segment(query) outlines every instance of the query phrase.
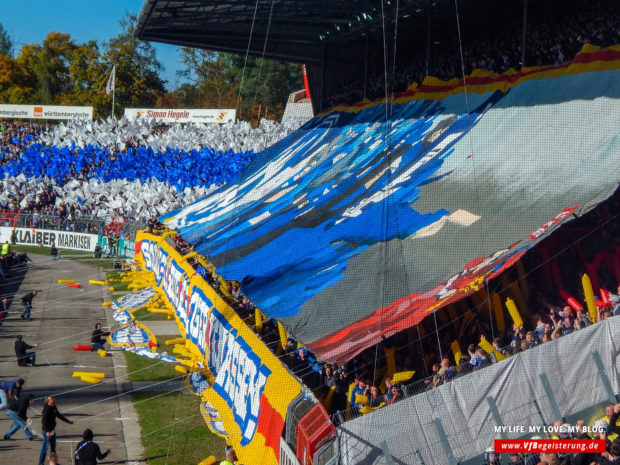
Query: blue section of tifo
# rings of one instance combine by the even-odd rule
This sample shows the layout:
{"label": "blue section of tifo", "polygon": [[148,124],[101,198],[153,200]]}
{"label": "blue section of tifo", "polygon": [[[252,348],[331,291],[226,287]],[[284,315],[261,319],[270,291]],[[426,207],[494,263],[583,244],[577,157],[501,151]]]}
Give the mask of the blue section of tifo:
{"label": "blue section of tifo", "polygon": [[424,213],[417,212],[412,207],[425,183],[438,179],[437,172],[453,151],[454,145],[476,125],[481,115],[499,101],[505,94],[497,92],[469,98],[472,111],[456,113],[446,111],[445,102],[416,101],[394,106],[390,122],[385,124],[385,106],[379,105],[365,109],[357,114],[337,113],[314,119],[288,138],[261,153],[245,173],[239,183],[219,190],[211,196],[180,211],[163,216],[174,220],[171,224],[218,266],[218,273],[229,279],[243,279],[243,292],[270,317],[292,317],[308,299],[343,279],[349,262],[369,247],[378,243],[407,237],[451,212],[445,209]]}
{"label": "blue section of tifo", "polygon": [[[21,154],[20,160],[13,160],[0,164],[0,177],[24,174],[29,177],[40,177],[47,176],[54,179],[61,185],[81,174],[86,174],[89,179],[93,178],[106,182],[117,179],[124,179],[129,181],[140,180],[144,183],[152,178],[172,184],[180,191],[187,187],[222,185],[235,178],[249,163],[254,157],[253,151],[235,153],[231,150],[223,152],[208,148],[187,151],[176,148],[167,148],[164,152],[143,147],[135,148],[131,147],[124,152],[112,153],[106,149],[90,146],[84,148],[68,147],[59,148],[55,146],[48,147],[34,143]],[[27,138],[33,136],[26,136],[22,143],[30,142]]]}

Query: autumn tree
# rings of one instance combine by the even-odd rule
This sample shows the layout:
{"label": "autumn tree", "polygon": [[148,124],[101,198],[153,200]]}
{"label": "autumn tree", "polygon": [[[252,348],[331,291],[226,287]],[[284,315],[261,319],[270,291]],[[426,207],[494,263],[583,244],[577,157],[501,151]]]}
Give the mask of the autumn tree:
{"label": "autumn tree", "polygon": [[0,55],[12,55],[13,45],[12,41],[8,33],[1,23],[0,26]]}
{"label": "autumn tree", "polygon": [[27,103],[32,99],[33,89],[30,85],[31,80],[28,72],[23,65],[16,61],[9,54],[4,54],[0,56],[0,102],[12,104],[22,104]]}
{"label": "autumn tree", "polygon": [[116,99],[115,113],[118,114],[120,109],[127,107],[151,107],[155,105],[157,100],[165,91],[165,81],[160,78],[160,73],[163,69],[161,63],[157,60],[154,47],[148,42],[139,40],[134,37],[135,24],[137,19],[135,15],[128,15],[120,21],[122,30],[119,34],[108,41],[102,59],[107,65],[105,76],[107,77],[111,71],[113,65],[116,65],[116,81],[115,85]]}

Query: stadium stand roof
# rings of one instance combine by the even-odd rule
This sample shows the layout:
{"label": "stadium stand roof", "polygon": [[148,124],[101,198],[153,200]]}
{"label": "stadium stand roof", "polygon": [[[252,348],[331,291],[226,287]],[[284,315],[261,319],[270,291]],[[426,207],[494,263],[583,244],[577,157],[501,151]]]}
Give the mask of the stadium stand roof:
{"label": "stadium stand roof", "polygon": [[[455,33],[453,2],[446,0],[354,0],[301,2],[294,0],[271,1],[267,0],[234,0],[223,2],[212,0],[146,0],[138,19],[135,36],[140,39],[184,46],[290,61],[308,65],[315,112],[319,109],[323,87],[329,88],[339,78],[348,76],[357,78],[366,70],[384,66],[382,49],[385,41],[392,43],[391,33],[397,29],[398,42],[407,45],[400,50],[407,54],[414,47],[425,49],[427,28],[431,17],[434,34],[445,35],[443,29]],[[465,18],[471,12],[490,14],[499,7],[497,3],[484,0],[472,0],[459,5],[459,14]],[[515,14],[506,9],[510,6],[519,8],[517,1],[501,5],[500,15]],[[393,27],[397,17],[397,27]]]}
{"label": "stadium stand roof", "polygon": [[[301,2],[294,0],[283,0],[279,2],[239,0],[220,2],[211,0],[191,1],[147,0],[140,15],[135,36],[141,39],[236,53],[247,53],[250,34],[252,38],[249,48],[251,54],[262,55],[264,46],[266,57],[304,63],[318,63],[322,61],[324,44],[347,42],[382,27],[381,8],[380,2],[355,0],[337,1],[321,0],[310,2]],[[410,0],[401,7],[400,16],[408,17],[413,13],[422,14],[425,0]]]}

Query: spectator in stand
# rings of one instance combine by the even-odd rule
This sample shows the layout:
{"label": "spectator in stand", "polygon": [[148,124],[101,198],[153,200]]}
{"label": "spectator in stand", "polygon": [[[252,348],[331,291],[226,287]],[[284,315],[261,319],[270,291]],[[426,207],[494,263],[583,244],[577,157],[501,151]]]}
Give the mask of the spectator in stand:
{"label": "spectator in stand", "polygon": [[481,369],[492,364],[492,360],[488,353],[483,349],[479,347],[476,350],[477,360],[476,365],[473,370],[476,370]]}
{"label": "spectator in stand", "polygon": [[527,344],[527,349],[529,349],[539,345],[539,341],[538,341],[534,332],[534,331],[529,330],[526,334],[525,340]]}
{"label": "spectator in stand", "polygon": [[400,390],[399,385],[395,384],[394,383],[391,387],[391,391],[392,393],[391,398],[388,399],[387,404],[389,405],[394,403],[397,402],[402,399],[402,394]]}
{"label": "spectator in stand", "polygon": [[370,389],[369,402],[369,406],[373,408],[379,408],[384,402],[385,404],[385,400],[384,396],[380,394],[378,387],[373,385]]}

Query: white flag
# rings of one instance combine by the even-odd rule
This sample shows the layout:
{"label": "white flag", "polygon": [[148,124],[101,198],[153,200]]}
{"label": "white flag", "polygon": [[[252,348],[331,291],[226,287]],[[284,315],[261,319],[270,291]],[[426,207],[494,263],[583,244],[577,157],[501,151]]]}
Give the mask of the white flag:
{"label": "white flag", "polygon": [[106,85],[106,94],[108,95],[112,94],[115,90],[115,65],[114,65]]}

